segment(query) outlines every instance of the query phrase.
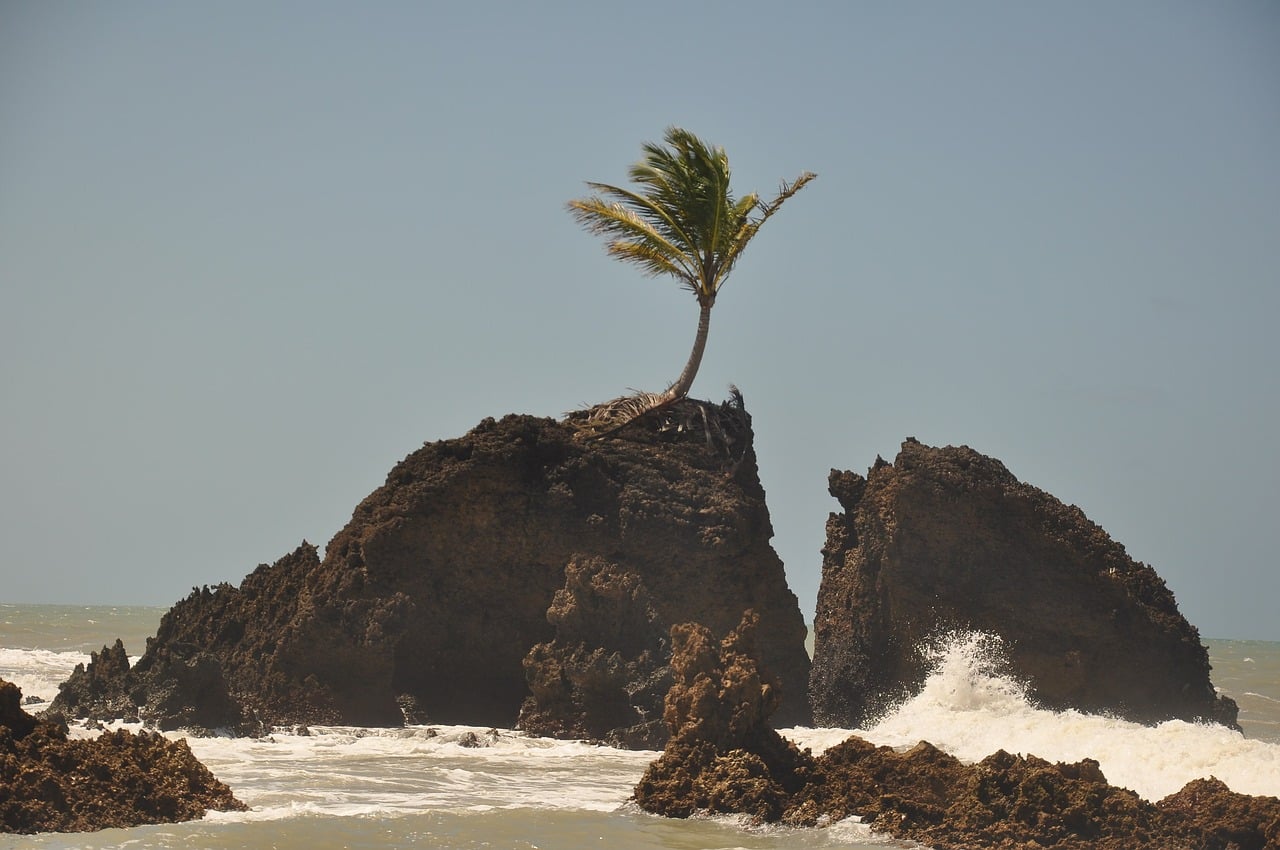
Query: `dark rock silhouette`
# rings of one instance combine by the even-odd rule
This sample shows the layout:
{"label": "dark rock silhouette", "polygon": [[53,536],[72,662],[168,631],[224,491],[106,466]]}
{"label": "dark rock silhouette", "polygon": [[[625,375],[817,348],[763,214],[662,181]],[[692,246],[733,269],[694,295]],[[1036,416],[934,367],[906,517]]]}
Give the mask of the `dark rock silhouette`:
{"label": "dark rock silhouette", "polygon": [[[52,709],[83,717],[125,717],[131,703],[145,723],[233,728],[250,733],[271,725],[338,723],[384,727],[409,721],[512,726],[529,691],[524,663],[532,648],[557,638],[548,614],[571,560],[598,557],[641,581],[659,634],[673,623],[696,619],[727,632],[749,607],[759,611],[762,662],[793,694],[778,715],[780,723],[808,721],[803,689],[809,666],[802,613],[769,540],[773,533],[757,471],[749,416],[737,398],[722,406],[686,401],[598,441],[580,440],[570,424],[525,415],[486,420],[462,438],[429,443],[400,462],[328,544],[323,560],[309,544],[246,577],[240,585],[199,589],[170,609],[134,670],[123,671],[109,649],[64,685]],[[581,717],[580,728],[590,734],[614,721]],[[610,645],[628,658],[632,646]],[[548,677],[533,670],[535,687]]]}
{"label": "dark rock silhouette", "polygon": [[780,822],[799,827],[823,826],[855,815],[880,833],[941,850],[1049,848],[1079,850],[1280,850],[1280,799],[1236,794],[1216,780],[1196,780],[1158,803],[1147,802],[1132,791],[1110,785],[1094,760],[1052,764],[1033,755],[1017,756],[1000,751],[970,766],[924,741],[904,752],[853,737],[815,757],[783,739],[768,726],[768,713],[778,698],[775,689],[758,674],[751,650],[752,617],[749,613],[738,630],[717,645],[708,629],[692,623],[672,628],[674,683],[667,697],[666,719],[673,734],[661,757],[650,766],[634,791],[636,802],[646,811],[678,818],[700,813],[743,814],[758,822]]}
{"label": "dark rock silhouette", "polygon": [[908,438],[892,466],[879,458],[866,476],[832,470],[828,487],[844,511],[830,515],[815,623],[815,649],[809,696],[819,725],[859,727],[897,701],[919,689],[929,665],[920,648],[941,634],[955,629],[999,634],[1007,650],[1012,674],[1029,685],[1030,696],[1047,708],[1105,712],[1146,724],[1173,718],[1216,721],[1236,728],[1236,705],[1213,690],[1207,653],[1196,630],[1180,614],[1171,591],[1151,567],[1136,561],[1078,509],[1016,479],[1002,464],[967,447],[932,448]]}
{"label": "dark rock silhouette", "polygon": [[597,740],[630,749],[661,749],[668,737],[662,720],[663,700],[671,684],[668,643],[641,578],[597,557],[572,559],[566,569],[566,585],[556,593],[546,617],[556,630],[556,640],[534,646],[523,661],[531,696],[524,701],[517,727],[531,733],[550,737]]}
{"label": "dark rock silhouette", "polygon": [[68,740],[65,727],[49,719],[36,719],[21,709],[19,688],[0,679],[0,831],[21,833],[89,831],[110,828],[201,819],[208,810],[237,811],[247,808],[193,756],[185,741],[170,741],[155,733],[106,732],[96,739]]}

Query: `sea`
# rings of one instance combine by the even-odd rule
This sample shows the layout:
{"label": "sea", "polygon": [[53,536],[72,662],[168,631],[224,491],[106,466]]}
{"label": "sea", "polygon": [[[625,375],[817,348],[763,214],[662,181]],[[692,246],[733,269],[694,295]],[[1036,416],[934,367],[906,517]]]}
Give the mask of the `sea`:
{"label": "sea", "polygon": [[[247,813],[209,813],[202,821],[74,834],[0,835],[0,848],[151,848],[320,850],[324,848],[456,848],[460,850],[583,850],[751,850],[916,847],[879,836],[854,818],[812,830],[756,825],[729,816],[668,820],[641,812],[630,799],[634,785],[658,752],[621,751],[588,743],[531,738],[511,729],[457,726],[415,726],[395,729],[324,727],[276,732],[264,738],[189,738],[192,751],[251,808]],[[782,734],[817,753],[855,733],[879,745],[907,748],[924,739],[968,762],[1001,749],[1061,761],[1096,758],[1109,781],[1155,801],[1194,779],[1214,775],[1241,793],[1280,796],[1280,642],[1207,640],[1215,686],[1238,701],[1244,735],[1218,726],[1169,721],[1153,728],[1103,716],[1035,708],[1018,683],[1003,675],[999,641],[982,634],[943,635],[929,651],[934,669],[921,693],[862,730],[787,728]],[[0,677],[18,684],[26,696],[48,701],[76,665],[118,637],[132,656],[140,656],[166,609],[151,607],[100,607],[0,604]],[[72,734],[86,738],[98,733],[73,727]]]}

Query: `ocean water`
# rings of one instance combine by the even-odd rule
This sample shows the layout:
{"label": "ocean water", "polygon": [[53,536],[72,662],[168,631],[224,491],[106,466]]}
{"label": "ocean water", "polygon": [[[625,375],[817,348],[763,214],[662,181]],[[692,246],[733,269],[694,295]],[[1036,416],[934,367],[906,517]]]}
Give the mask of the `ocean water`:
{"label": "ocean water", "polygon": [[[633,786],[656,753],[622,751],[580,743],[529,738],[512,730],[437,725],[399,729],[312,728],[309,735],[278,733],[262,739],[198,738],[188,741],[196,755],[250,807],[246,813],[213,813],[197,822],[80,834],[0,835],[0,848],[401,848],[599,848],[699,850],[903,847],[850,820],[823,829],[755,828],[733,818],[670,820],[644,814],[628,801]],[[865,730],[789,729],[782,733],[817,752],[842,740],[853,731],[878,744],[906,747],[925,739],[963,759],[977,760],[999,749],[1067,761],[1096,757],[1109,780],[1155,801],[1195,778],[1214,775],[1241,793],[1280,795],[1280,643],[1208,640],[1215,684],[1239,702],[1244,733],[1174,721],[1153,727],[1073,712],[1048,712],[1031,706],[1018,684],[1000,675],[999,643],[983,635],[947,635],[934,650],[935,669],[922,692]],[[0,605],[0,677],[19,683],[25,694],[50,699],[75,664],[88,660],[88,652],[121,637],[130,655],[140,656],[164,609]]]}

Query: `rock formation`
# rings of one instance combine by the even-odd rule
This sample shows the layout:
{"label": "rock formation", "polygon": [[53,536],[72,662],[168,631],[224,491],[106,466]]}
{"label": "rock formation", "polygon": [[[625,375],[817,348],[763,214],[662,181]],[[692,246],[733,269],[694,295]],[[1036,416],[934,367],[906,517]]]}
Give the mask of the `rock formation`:
{"label": "rock formation", "polygon": [[566,585],[556,593],[546,617],[556,630],[556,640],[534,646],[523,661],[531,696],[526,699],[517,724],[520,729],[546,737],[597,740],[630,749],[661,749],[668,737],[662,718],[663,700],[671,684],[668,643],[641,578],[597,557],[572,559],[566,569]]}
{"label": "rock formation", "polygon": [[21,693],[15,685],[0,679],[0,831],[21,833],[89,831],[110,828],[201,819],[208,810],[237,811],[247,808],[193,756],[185,741],[170,741],[155,733],[106,732],[96,739],[68,740],[65,728],[52,721],[32,717],[20,708]]}
{"label": "rock formation", "polygon": [[708,630],[693,623],[672,628],[674,684],[667,697],[665,718],[673,734],[661,757],[650,766],[635,789],[635,801],[648,812],[683,818],[697,813],[742,814],[757,822],[780,822],[799,827],[824,826],[854,815],[880,833],[940,850],[1047,847],[1070,850],[1280,850],[1280,798],[1237,795],[1216,779],[1197,780],[1156,804],[1129,790],[1109,785],[1095,760],[1052,764],[1033,755],[1017,756],[1000,751],[975,764],[965,764],[924,741],[904,752],[874,745],[855,736],[815,757],[781,738],[768,724],[768,712],[778,697],[773,686],[759,675],[751,651],[752,616],[748,615],[739,629],[717,645]]}
{"label": "rock formation", "polygon": [[660,758],[651,764],[635,789],[635,801],[647,811],[672,817],[687,817],[695,813],[730,814],[745,813],[761,821],[778,821],[788,806],[791,796],[801,790],[813,768],[813,759],[780,736],[768,722],[781,697],[777,682],[761,674],[755,659],[755,641],[759,620],[754,611],[747,611],[738,627],[718,642],[709,628],[697,623],[678,624],[671,629],[674,682],[665,699],[664,721],[672,734]]}
{"label": "rock formation", "polygon": [[1236,705],[1214,694],[1207,654],[1196,630],[1180,615],[1171,591],[1152,568],[1135,560],[1078,509],[1018,480],[998,461],[965,447],[932,448],[908,438],[892,466],[879,458],[865,478],[852,472],[832,472],[828,487],[844,511],[830,515],[815,623],[815,649],[810,688],[811,707],[819,725],[861,727],[893,703],[919,689],[928,670],[921,647],[948,630],[968,630],[999,634],[1007,650],[1012,674],[1029,685],[1030,696],[1048,708],[1103,712],[1146,723],[1168,719],[1211,720],[1235,727]]}
{"label": "rock formation", "polygon": [[[737,399],[721,406],[689,401],[635,423],[603,440],[582,440],[570,424],[525,415],[486,420],[462,438],[429,443],[400,462],[329,543],[322,560],[310,544],[251,574],[239,585],[199,589],[170,609],[135,668],[121,672],[113,655],[108,677],[92,664],[64,685],[52,709],[73,716],[121,716],[123,699],[149,724],[261,729],[264,725],[313,724],[399,725],[405,721],[511,726],[528,694],[526,655],[570,626],[548,622],[548,609],[568,580],[565,566],[600,558],[643,585],[647,613],[631,621],[661,636],[672,623],[696,620],[727,632],[749,607],[759,612],[762,661],[790,692],[778,721],[797,724],[809,718],[803,688],[809,674],[803,617],[770,541],[772,529],[757,471],[749,417]],[[646,641],[627,639],[604,647],[630,663]],[[550,678],[534,658],[529,669],[535,687]],[[584,718],[581,730],[594,735],[596,719]],[[542,687],[534,699],[552,696]]]}

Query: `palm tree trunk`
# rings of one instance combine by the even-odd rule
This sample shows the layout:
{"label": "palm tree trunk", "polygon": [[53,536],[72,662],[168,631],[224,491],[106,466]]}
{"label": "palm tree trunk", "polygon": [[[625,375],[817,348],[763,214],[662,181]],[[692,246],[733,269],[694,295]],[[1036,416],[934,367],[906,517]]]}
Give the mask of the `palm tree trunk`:
{"label": "palm tree trunk", "polygon": [[700,299],[700,314],[697,332],[692,351],[680,376],[667,390],[663,395],[664,404],[668,404],[687,397],[702,362],[708,336],[710,315],[714,301],[710,299]]}

